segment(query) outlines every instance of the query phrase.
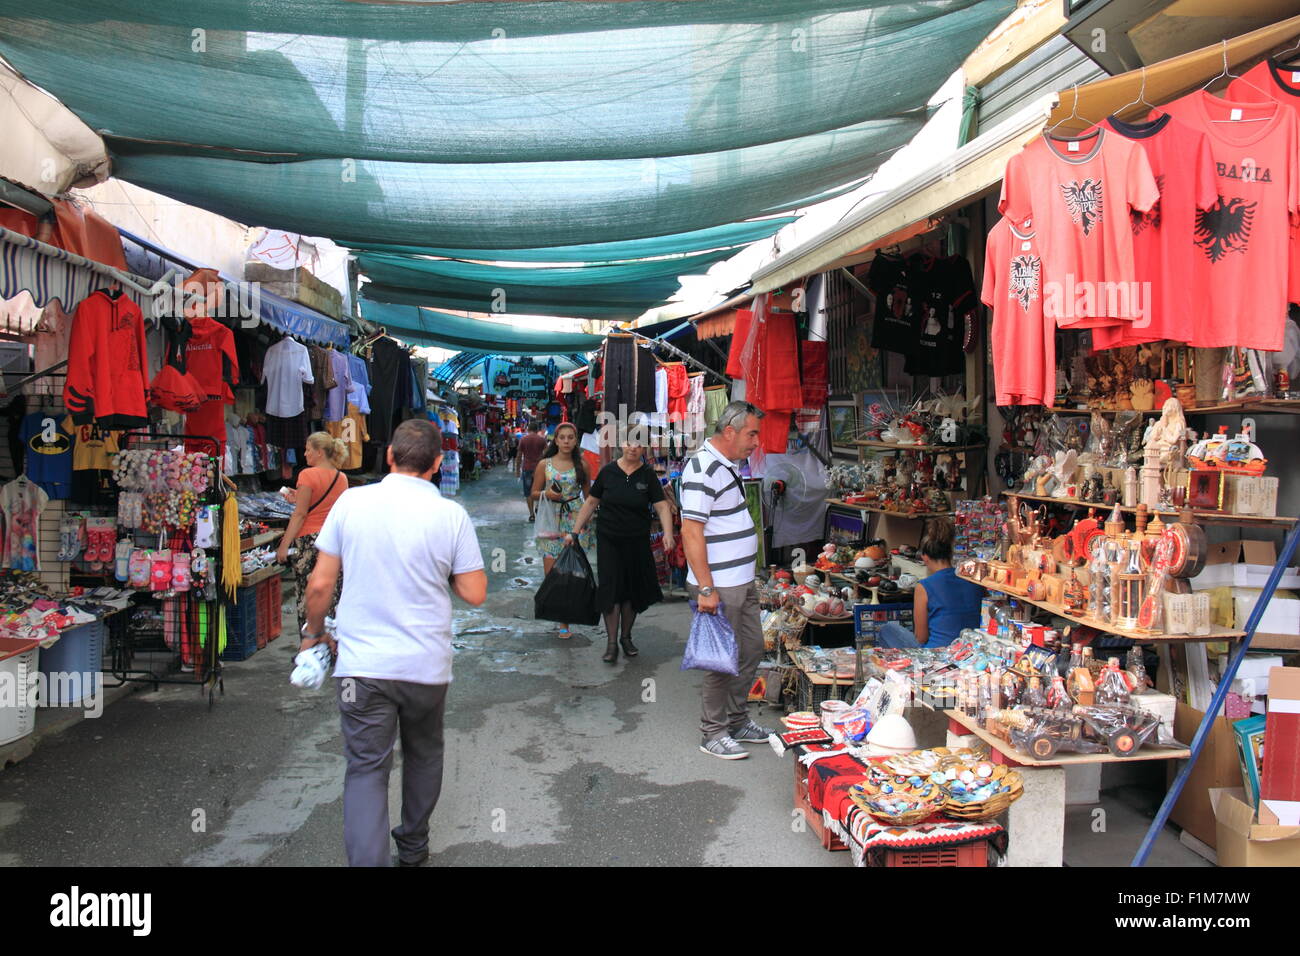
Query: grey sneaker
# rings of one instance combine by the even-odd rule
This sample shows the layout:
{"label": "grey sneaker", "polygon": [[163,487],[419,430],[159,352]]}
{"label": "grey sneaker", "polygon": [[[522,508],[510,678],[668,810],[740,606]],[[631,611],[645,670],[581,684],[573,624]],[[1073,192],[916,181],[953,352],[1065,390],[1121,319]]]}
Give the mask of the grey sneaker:
{"label": "grey sneaker", "polygon": [[731,738],[740,743],[766,743],[774,731],[756,724],[753,720],[748,720],[740,729],[731,731]]}
{"label": "grey sneaker", "polygon": [[699,748],[701,752],[727,760],[746,759],[750,755],[733,739],[729,736],[723,736],[710,741],[704,741]]}

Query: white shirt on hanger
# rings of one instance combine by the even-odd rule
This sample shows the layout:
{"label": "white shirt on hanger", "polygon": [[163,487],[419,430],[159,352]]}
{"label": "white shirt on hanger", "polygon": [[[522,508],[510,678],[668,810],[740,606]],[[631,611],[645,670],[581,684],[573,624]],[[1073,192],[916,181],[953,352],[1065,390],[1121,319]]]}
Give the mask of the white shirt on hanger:
{"label": "white shirt on hanger", "polygon": [[302,385],[314,383],[308,349],[288,336],[270,347],[265,354],[262,380],[268,384],[266,413],[280,418],[292,418],[304,412],[304,399]]}

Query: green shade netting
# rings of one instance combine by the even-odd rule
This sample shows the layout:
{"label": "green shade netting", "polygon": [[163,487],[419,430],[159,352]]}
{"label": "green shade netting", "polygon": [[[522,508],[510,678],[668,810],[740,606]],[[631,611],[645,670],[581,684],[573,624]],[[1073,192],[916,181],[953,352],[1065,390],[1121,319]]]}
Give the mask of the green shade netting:
{"label": "green shade netting", "polygon": [[326,236],[345,244],[364,241],[426,246],[433,239],[442,245],[507,249],[626,240],[706,228],[797,205],[809,197],[861,178],[918,132],[924,115],[874,121],[846,130],[729,151],[659,159],[499,164],[488,166],[324,160],[271,164],[183,156],[141,155],[117,157],[116,175],[138,185],[248,224],[269,225],[305,234]]}
{"label": "green shade netting", "polygon": [[511,354],[581,353],[593,350],[603,342],[603,336],[533,330],[443,313],[413,306],[385,304],[364,297],[361,302],[361,314],[364,319],[382,326],[395,336],[412,344]]}
{"label": "green shade netting", "polygon": [[732,224],[673,235],[627,241],[530,249],[513,249],[504,253],[500,250],[484,249],[409,246],[377,243],[353,245],[354,251],[386,252],[469,260],[494,260],[504,256],[506,261],[555,263],[566,262],[597,263],[615,262],[717,249],[734,249],[771,236],[785,226],[796,221],[798,217],[786,216]]}
{"label": "green shade netting", "polygon": [[[0,0],[0,52],[32,81],[49,90],[107,138],[115,151],[172,149],[198,156],[247,149],[267,159],[312,158],[461,163],[618,159],[713,152],[835,130],[917,109],[1012,7],[1012,0],[955,0],[747,3],[695,0],[689,3],[399,3],[185,0]],[[535,35],[509,29],[512,18],[525,18]],[[652,7],[678,7],[660,26]],[[568,28],[547,27],[551,18],[571,19]]]}
{"label": "green shade netting", "polygon": [[347,0],[58,0],[0,0],[0,54],[106,136],[120,178],[239,220],[352,242],[506,250],[630,240],[698,230],[788,209],[862,179],[921,127],[928,98],[1014,5],[1012,0],[860,0],[691,0],[687,2],[351,2]]}
{"label": "green shade netting", "polygon": [[[595,318],[633,318],[648,308],[671,297],[680,288],[679,276],[701,273],[733,252],[723,250],[687,256],[615,264],[551,267],[505,266],[447,260],[435,260],[382,253],[363,253],[358,256],[358,269],[385,292],[367,286],[368,295],[381,301],[448,306],[475,311],[558,315]],[[408,292],[406,297],[394,297],[389,290]]]}

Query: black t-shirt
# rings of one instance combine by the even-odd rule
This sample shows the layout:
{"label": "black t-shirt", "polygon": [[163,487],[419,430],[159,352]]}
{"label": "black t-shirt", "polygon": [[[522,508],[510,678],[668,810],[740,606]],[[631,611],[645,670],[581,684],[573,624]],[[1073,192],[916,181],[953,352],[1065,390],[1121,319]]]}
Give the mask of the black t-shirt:
{"label": "black t-shirt", "polygon": [[871,347],[910,355],[916,345],[916,332],[912,316],[910,278],[905,264],[901,257],[878,253],[870,267],[866,284],[877,298],[871,340]]}
{"label": "black t-shirt", "polygon": [[929,258],[918,254],[908,260],[907,266],[914,310],[916,338],[905,367],[907,374],[939,376],[963,373],[965,366],[963,344],[966,314],[976,307],[976,295],[970,266],[963,257]]}
{"label": "black t-shirt", "polygon": [[645,463],[630,475],[626,474],[615,461],[603,466],[591,486],[590,495],[601,500],[597,525],[598,532],[603,535],[634,537],[648,536],[650,531],[651,505],[664,500],[665,495],[657,475],[652,467]]}

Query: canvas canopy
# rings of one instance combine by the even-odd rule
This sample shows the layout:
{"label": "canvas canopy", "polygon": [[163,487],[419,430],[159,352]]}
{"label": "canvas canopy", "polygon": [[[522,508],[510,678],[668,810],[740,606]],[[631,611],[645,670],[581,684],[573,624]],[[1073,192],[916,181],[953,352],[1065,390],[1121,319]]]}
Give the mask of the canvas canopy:
{"label": "canvas canopy", "polygon": [[797,207],[858,183],[920,128],[927,100],[951,70],[1013,7],[1012,0],[701,0],[608,2],[355,2],[351,0],[186,0],[164,5],[151,0],[59,0],[0,0],[0,54],[32,81],[53,93],[105,138],[120,178],[233,218],[347,242],[505,250],[633,240],[700,230]]}

